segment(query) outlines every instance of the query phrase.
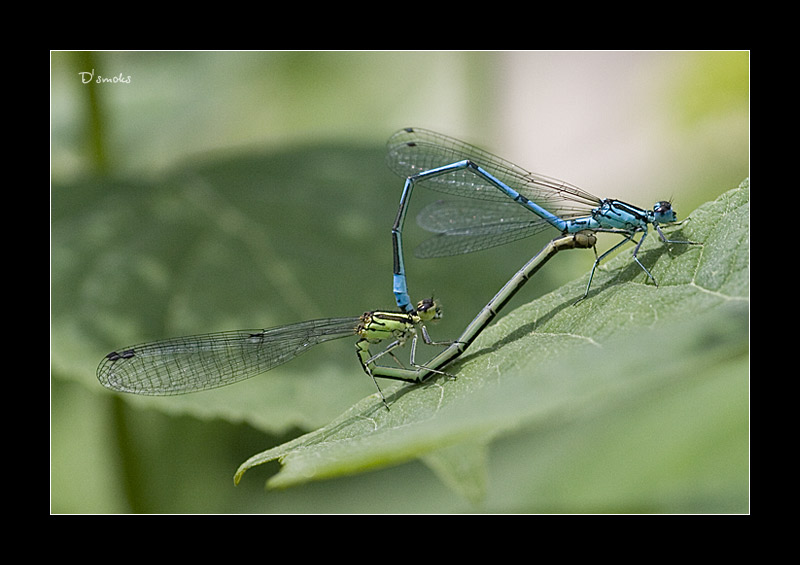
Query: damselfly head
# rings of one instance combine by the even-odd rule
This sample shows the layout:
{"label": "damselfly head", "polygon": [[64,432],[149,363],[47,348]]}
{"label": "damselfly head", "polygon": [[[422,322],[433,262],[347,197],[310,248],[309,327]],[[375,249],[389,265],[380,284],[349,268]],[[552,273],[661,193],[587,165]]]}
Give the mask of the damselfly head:
{"label": "damselfly head", "polygon": [[416,312],[422,321],[428,321],[438,319],[440,319],[442,315],[440,307],[432,297],[421,300],[417,305]]}
{"label": "damselfly head", "polygon": [[659,223],[671,223],[677,221],[677,216],[674,210],[672,209],[670,201],[660,201],[655,203],[653,210],[654,216],[654,220]]}

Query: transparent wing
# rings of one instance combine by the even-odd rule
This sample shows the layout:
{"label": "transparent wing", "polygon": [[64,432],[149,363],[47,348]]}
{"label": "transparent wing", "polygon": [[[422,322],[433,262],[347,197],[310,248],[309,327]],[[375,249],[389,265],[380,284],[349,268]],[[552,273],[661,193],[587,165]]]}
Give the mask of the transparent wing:
{"label": "transparent wing", "polygon": [[[419,128],[405,128],[392,135],[387,144],[387,162],[390,169],[403,178],[467,159],[474,162],[501,181],[529,199],[546,208],[555,214],[583,214],[600,203],[600,199],[577,187],[560,180],[530,172],[502,158],[469,144],[447,136]],[[431,189],[460,196],[492,201],[505,201],[508,197],[473,171],[464,169],[422,180]]]}
{"label": "transparent wing", "polygon": [[501,202],[480,202],[472,200],[455,200],[453,201],[438,201],[427,206],[418,214],[417,221],[422,228],[439,235],[425,241],[415,249],[415,256],[419,258],[434,258],[474,252],[498,246],[532,236],[553,227],[546,221],[532,214],[521,206],[511,201]]}
{"label": "transparent wing", "polygon": [[317,344],[327,341],[355,335],[359,317],[314,320],[262,330],[238,330],[175,338],[127,347],[108,354],[98,366],[97,377],[101,384],[114,390],[145,395],[174,395],[209,389],[231,384],[257,375],[289,361]]}
{"label": "transparent wing", "polygon": [[512,224],[525,223],[536,217],[527,209],[509,199],[503,202],[486,202],[464,199],[457,200],[439,200],[428,205],[420,211],[417,217],[417,224],[427,231],[434,233],[441,233],[472,228],[482,226],[507,223]]}
{"label": "transparent wing", "polygon": [[538,220],[534,220],[523,224],[506,224],[446,232],[437,235],[421,243],[414,251],[416,258],[432,258],[450,256],[475,252],[502,245],[532,236],[550,227],[548,223]]}

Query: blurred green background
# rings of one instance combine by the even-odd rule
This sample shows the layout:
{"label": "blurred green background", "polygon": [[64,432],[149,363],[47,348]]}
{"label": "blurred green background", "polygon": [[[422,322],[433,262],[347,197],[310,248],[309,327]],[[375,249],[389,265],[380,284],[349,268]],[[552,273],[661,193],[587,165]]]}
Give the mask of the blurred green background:
{"label": "blurred green background", "polygon": [[[356,315],[367,309],[392,307],[390,230],[403,183],[384,164],[384,142],[397,128],[412,125],[436,130],[479,145],[530,170],[561,178],[600,196],[613,196],[648,208],[657,199],[671,199],[681,217],[749,176],[749,52],[52,52],[51,57],[51,509],[52,513],[203,512],[468,512],[474,509],[440,482],[427,467],[417,462],[368,474],[278,491],[264,491],[264,482],[277,467],[259,467],[234,488],[232,478],[237,466],[251,455],[327,423],[375,388],[356,363],[352,341],[329,343],[266,375],[229,388],[175,398],[144,398],[116,395],[100,387],[94,372],[103,355],[120,346],[172,336],[240,328],[261,328],[319,317]],[[430,262],[407,258],[412,298],[435,294],[444,304],[445,318],[434,330],[441,340],[454,335],[543,242],[524,241],[496,250]],[[589,271],[592,258],[576,253],[557,257],[508,307],[513,308]],[[412,221],[417,211],[439,195],[420,189],[411,207],[405,240],[409,251],[427,236]],[[125,80],[96,83],[97,77]]]}

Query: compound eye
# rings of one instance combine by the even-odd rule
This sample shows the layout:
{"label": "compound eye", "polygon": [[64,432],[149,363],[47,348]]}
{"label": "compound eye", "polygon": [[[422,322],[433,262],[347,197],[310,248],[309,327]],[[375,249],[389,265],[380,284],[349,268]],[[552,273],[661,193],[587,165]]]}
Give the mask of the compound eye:
{"label": "compound eye", "polygon": [[429,298],[430,299],[423,299],[418,303],[416,308],[417,312],[426,312],[435,306],[433,299]]}
{"label": "compound eye", "polygon": [[654,206],[654,212],[657,214],[663,214],[668,213],[671,209],[671,202],[667,201],[658,201]]}

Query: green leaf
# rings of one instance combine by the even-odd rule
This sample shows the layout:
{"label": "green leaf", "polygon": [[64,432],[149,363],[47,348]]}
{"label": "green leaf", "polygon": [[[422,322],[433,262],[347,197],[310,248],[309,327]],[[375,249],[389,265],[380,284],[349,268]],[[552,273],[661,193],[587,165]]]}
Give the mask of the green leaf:
{"label": "green leaf", "polygon": [[352,474],[422,458],[449,486],[492,511],[601,511],[748,511],[748,447],[749,179],[741,186],[698,208],[685,222],[666,231],[669,239],[696,241],[701,245],[664,244],[651,233],[638,255],[660,284],[655,288],[625,250],[598,270],[589,298],[573,306],[586,284],[585,276],[509,313],[484,332],[463,357],[446,369],[458,378],[436,378],[417,386],[398,386],[388,397],[391,409],[387,411],[375,395],[363,399],[326,426],[254,456],[242,464],[234,477],[237,484],[251,467],[277,459],[283,467],[267,484],[277,488]]}

